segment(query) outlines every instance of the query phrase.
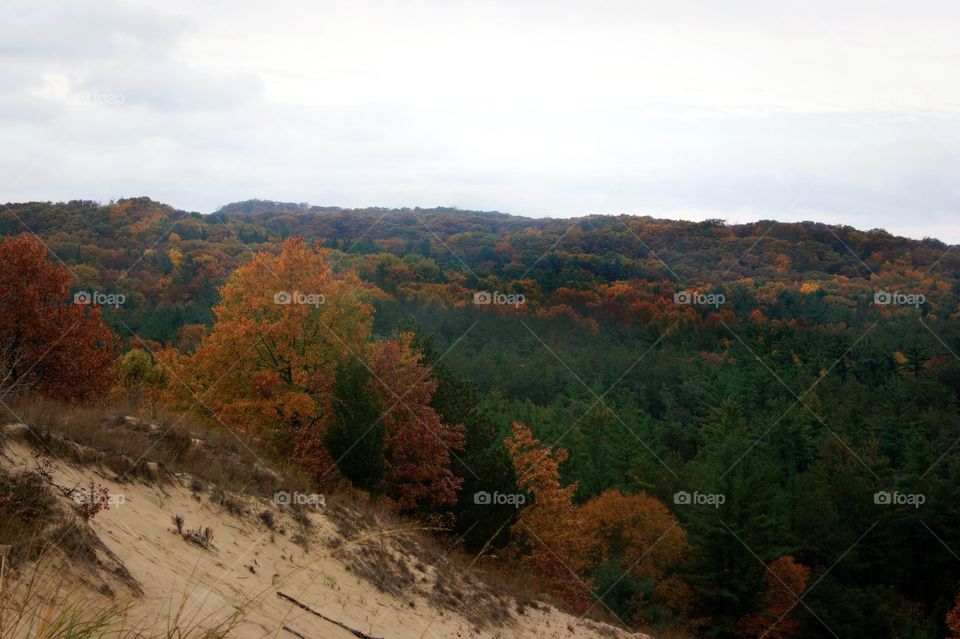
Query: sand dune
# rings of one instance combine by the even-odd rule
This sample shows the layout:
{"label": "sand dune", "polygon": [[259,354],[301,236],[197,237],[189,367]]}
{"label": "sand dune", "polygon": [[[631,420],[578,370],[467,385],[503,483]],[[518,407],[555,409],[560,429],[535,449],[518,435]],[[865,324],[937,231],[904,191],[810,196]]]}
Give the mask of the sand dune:
{"label": "sand dune", "polygon": [[[223,493],[186,475],[169,475],[164,482],[119,481],[115,474],[99,466],[59,463],[51,472],[53,482],[60,487],[103,485],[111,494],[110,507],[86,523],[99,541],[96,569],[60,554],[53,564],[71,598],[87,601],[91,607],[112,601],[127,604],[126,620],[150,635],[157,634],[177,612],[182,623],[195,627],[229,627],[229,637],[303,637],[310,639],[373,637],[384,639],[446,639],[451,637],[502,638],[641,637],[595,621],[578,619],[543,603],[520,604],[511,596],[488,587],[473,575],[453,572],[415,555],[417,543],[398,544],[395,531],[373,529],[350,538],[336,522],[352,515],[349,510],[339,507],[336,514],[319,508],[298,518],[288,509],[261,498]],[[35,465],[30,443],[21,438],[8,440],[0,464],[9,471],[29,469]],[[213,539],[207,548],[190,541],[184,531],[210,529]],[[383,571],[383,580],[370,579],[370,571]],[[182,532],[178,533],[173,517],[182,517]],[[438,592],[446,595],[446,605],[438,604]],[[66,508],[70,498],[58,496]]]}

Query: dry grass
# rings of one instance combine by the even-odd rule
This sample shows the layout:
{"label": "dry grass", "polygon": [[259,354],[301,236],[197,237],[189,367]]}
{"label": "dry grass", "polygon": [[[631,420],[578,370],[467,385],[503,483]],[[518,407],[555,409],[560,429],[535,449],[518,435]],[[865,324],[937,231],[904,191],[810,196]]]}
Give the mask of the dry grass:
{"label": "dry grass", "polygon": [[301,489],[309,485],[307,477],[295,469],[277,464],[267,468],[251,443],[221,427],[211,427],[190,417],[160,413],[155,420],[147,421],[129,417],[137,412],[128,406],[98,407],[71,406],[49,400],[33,398],[14,404],[10,412],[0,406],[0,422],[25,422],[31,427],[35,444],[48,450],[57,458],[80,464],[101,464],[125,480],[137,478],[152,482],[163,482],[169,473],[187,473],[200,480],[237,492],[244,492],[263,497],[272,496],[276,491]]}
{"label": "dry grass", "polygon": [[0,639],[19,639],[29,637],[33,639],[146,639],[212,639],[226,637],[244,620],[243,608],[219,615],[209,614],[188,614],[186,605],[193,591],[185,592],[181,601],[171,605],[166,618],[154,620],[133,619],[129,613],[130,601],[118,602],[103,597],[98,598],[64,586],[62,561],[53,553],[45,555],[25,573],[18,573],[5,567],[0,573]]}
{"label": "dry grass", "polygon": [[414,595],[421,596],[432,606],[461,614],[478,630],[491,626],[499,627],[510,623],[527,608],[550,608],[537,602],[537,588],[531,577],[518,570],[509,570],[500,559],[494,557],[468,556],[461,551],[457,539],[444,535],[442,531],[400,517],[383,501],[347,495],[335,495],[328,499],[325,514],[335,525],[338,536],[327,541],[334,554],[356,574],[380,589],[406,599]]}
{"label": "dry grass", "polygon": [[90,528],[86,519],[74,509],[63,506],[54,493],[54,487],[40,471],[32,470],[12,473],[0,467],[0,545],[3,549],[3,561],[5,569],[16,570],[19,566],[38,561],[52,552],[56,552],[65,559],[83,568],[98,581],[100,591],[112,596],[113,592],[109,584],[99,577],[101,571],[105,571],[127,586],[131,593],[137,594],[141,592],[140,586]]}
{"label": "dry grass", "polygon": [[[193,494],[210,491],[210,501],[238,517],[249,517],[270,530],[275,524],[255,504],[251,510],[242,495],[270,497],[279,490],[294,492],[309,486],[308,480],[294,469],[284,468],[282,474],[264,466],[250,449],[231,434],[192,420],[163,414],[151,423],[124,417],[135,412],[122,407],[102,408],[67,407],[53,402],[33,400],[15,407],[6,421],[24,421],[32,427],[30,437],[37,448],[50,449],[54,455],[69,462],[109,468],[119,478],[158,482],[175,479],[171,473],[189,473]],[[440,528],[398,516],[391,503],[349,489],[327,495],[326,517],[336,528],[336,534],[324,540],[334,556],[355,573],[379,589],[411,603],[419,596],[435,608],[461,614],[477,628],[508,625],[531,609],[550,610],[533,576],[523,570],[513,558],[497,558],[486,550],[473,558],[463,553],[457,540]],[[293,505],[287,510],[299,530],[292,539],[307,550],[314,536],[307,512]],[[71,553],[74,557],[90,559],[91,546],[77,543]],[[181,534],[196,532],[194,543],[209,546],[212,537],[205,538],[202,530],[190,531],[181,524]]]}

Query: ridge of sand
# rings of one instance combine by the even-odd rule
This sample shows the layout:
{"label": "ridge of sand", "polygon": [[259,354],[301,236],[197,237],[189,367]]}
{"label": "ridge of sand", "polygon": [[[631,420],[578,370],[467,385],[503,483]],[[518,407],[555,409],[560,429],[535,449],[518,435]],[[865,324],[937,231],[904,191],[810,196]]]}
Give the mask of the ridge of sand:
{"label": "ridge of sand", "polygon": [[[108,601],[99,591],[115,593],[112,600],[130,603],[127,617],[148,630],[166,622],[172,611],[182,607],[181,618],[213,626],[236,612],[241,619],[228,635],[232,637],[301,637],[307,639],[348,639],[365,636],[380,639],[446,639],[456,637],[482,639],[533,638],[647,638],[602,623],[579,619],[542,603],[519,608],[509,595],[492,600],[510,611],[478,629],[462,611],[441,608],[415,588],[380,590],[351,570],[349,555],[336,551],[344,542],[331,518],[323,512],[308,513],[311,525],[308,531],[297,524],[289,511],[266,500],[249,496],[235,496],[247,513],[238,517],[217,504],[210,490],[200,491],[190,477],[171,475],[169,483],[119,482],[113,473],[93,465],[76,465],[60,462],[50,473],[58,486],[88,486],[92,480],[108,489],[112,497],[112,507],[96,515],[88,524],[106,549],[97,553],[103,569],[93,579],[77,566],[60,566],[61,575],[71,575],[85,597]],[[36,466],[30,445],[21,439],[9,439],[0,457],[0,464],[9,470],[25,470]],[[214,536],[209,549],[190,542],[175,530],[173,515],[182,516],[184,530],[210,528]],[[433,569],[420,565],[408,569],[414,583],[429,583]],[[477,585],[475,581],[458,574],[452,584],[466,594]],[[261,511],[273,515],[272,531],[260,518]],[[455,590],[454,595],[466,602],[468,597]],[[119,577],[125,570],[134,583]],[[68,506],[68,497],[57,496]]]}

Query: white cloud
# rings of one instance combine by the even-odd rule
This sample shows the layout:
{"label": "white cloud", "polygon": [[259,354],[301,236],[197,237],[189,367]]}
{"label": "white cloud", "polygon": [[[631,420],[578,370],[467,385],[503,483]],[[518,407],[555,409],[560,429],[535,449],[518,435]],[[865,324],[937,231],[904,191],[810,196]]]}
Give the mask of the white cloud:
{"label": "white cloud", "polygon": [[960,168],[960,83],[952,82],[960,56],[955,32],[960,6],[952,2],[759,2],[564,0],[541,2],[336,1],[263,3],[249,1],[43,2],[16,0],[0,4],[0,176],[0,201],[149,195],[183,208],[209,211],[228,201],[252,196],[340,205],[454,205],[537,215],[631,212],[688,217],[818,219],[960,242],[960,196],[955,178]]}

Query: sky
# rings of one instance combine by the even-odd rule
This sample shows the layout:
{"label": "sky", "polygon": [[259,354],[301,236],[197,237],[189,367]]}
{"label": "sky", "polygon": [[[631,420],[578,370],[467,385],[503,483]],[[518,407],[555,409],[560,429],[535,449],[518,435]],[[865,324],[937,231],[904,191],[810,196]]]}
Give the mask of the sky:
{"label": "sky", "polygon": [[539,217],[629,213],[683,219],[818,221],[960,243],[960,2],[945,1],[702,0],[396,1],[0,0],[0,201],[111,199],[144,195],[189,211],[211,212],[230,201],[258,198],[332,206],[451,206]]}

